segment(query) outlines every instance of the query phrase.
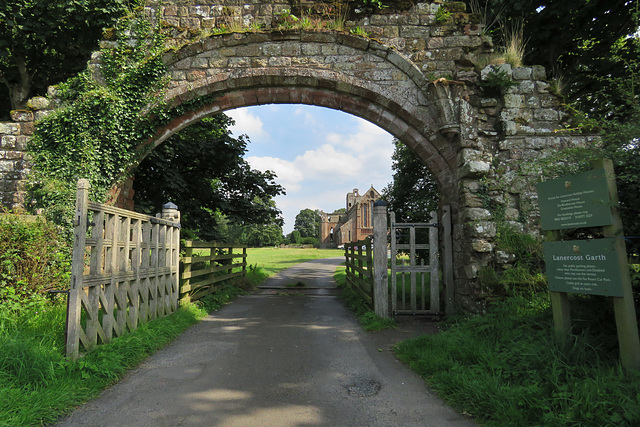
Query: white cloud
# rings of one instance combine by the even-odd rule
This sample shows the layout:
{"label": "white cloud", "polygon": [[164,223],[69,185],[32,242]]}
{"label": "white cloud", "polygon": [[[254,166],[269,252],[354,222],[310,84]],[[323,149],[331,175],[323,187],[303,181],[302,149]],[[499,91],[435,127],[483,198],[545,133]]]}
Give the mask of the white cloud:
{"label": "white cloud", "polygon": [[331,177],[337,180],[348,179],[353,182],[356,177],[366,176],[374,180],[380,177],[388,177],[391,173],[391,158],[393,150],[392,138],[385,130],[358,118],[357,127],[354,133],[346,134],[329,133],[326,137],[326,143],[318,148],[307,151],[296,158],[296,162],[305,173],[305,178],[317,179],[321,177]]}
{"label": "white cloud", "polygon": [[304,173],[296,167],[294,163],[282,159],[271,157],[261,157],[251,156],[246,158],[247,162],[251,165],[252,168],[262,171],[270,170],[276,173],[277,177],[276,182],[286,188],[287,193],[299,191],[301,187],[300,183],[304,180]]}
{"label": "white cloud", "polygon": [[254,144],[249,144],[247,160],[253,168],[260,170],[273,170],[277,175],[277,182],[286,189],[287,195],[275,197],[276,205],[282,211],[285,222],[283,232],[288,233],[292,231],[296,215],[304,208],[319,209],[329,212],[344,207],[346,193],[356,188],[365,191],[372,185],[380,192],[391,179],[391,157],[393,153],[392,137],[381,128],[357,117],[317,107],[276,105],[229,111],[229,115],[237,121],[237,125],[233,130],[250,136]]}
{"label": "white cloud", "polygon": [[255,138],[256,140],[265,139],[268,135],[264,128],[264,124],[260,118],[252,113],[246,107],[245,108],[228,111],[225,113],[235,120],[235,125],[230,127],[230,129],[235,136],[244,135],[244,134],[249,135],[250,138]]}

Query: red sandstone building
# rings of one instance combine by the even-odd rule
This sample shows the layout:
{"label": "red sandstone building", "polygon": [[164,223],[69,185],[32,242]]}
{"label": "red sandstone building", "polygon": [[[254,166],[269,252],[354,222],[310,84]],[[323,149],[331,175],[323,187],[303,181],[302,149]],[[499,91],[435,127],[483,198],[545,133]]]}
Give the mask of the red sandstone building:
{"label": "red sandstone building", "polygon": [[320,248],[335,248],[344,244],[361,240],[369,236],[373,235],[373,226],[372,213],[373,203],[380,198],[380,194],[372,187],[360,196],[358,188],[346,195],[346,213],[337,212],[331,213],[320,212]]}

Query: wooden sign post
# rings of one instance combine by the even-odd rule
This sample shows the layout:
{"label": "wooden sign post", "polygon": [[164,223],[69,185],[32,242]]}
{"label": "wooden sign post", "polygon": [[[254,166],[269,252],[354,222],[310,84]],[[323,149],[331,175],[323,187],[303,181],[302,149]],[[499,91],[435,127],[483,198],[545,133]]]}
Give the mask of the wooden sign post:
{"label": "wooden sign post", "polygon": [[[640,342],[621,219],[619,214],[617,190],[612,162],[606,159],[594,162],[594,170],[580,174],[539,183],[537,187],[538,191],[542,229],[548,231],[544,245],[545,259],[553,312],[555,337],[563,346],[567,346],[571,325],[569,305],[567,293],[577,293],[609,296],[613,298],[620,351],[621,363],[627,369],[640,370]],[[561,241],[559,230],[585,227],[603,227],[604,239]]]}

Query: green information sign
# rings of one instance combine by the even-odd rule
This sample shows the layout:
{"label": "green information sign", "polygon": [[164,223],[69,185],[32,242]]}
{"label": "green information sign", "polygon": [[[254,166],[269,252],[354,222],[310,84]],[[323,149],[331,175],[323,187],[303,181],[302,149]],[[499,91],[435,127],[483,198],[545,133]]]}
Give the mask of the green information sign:
{"label": "green information sign", "polygon": [[604,239],[548,242],[543,243],[549,287],[550,291],[561,292],[611,296],[618,297],[623,297],[622,284],[622,278],[615,248],[615,242],[613,238]]}
{"label": "green information sign", "polygon": [[610,198],[604,169],[597,169],[586,172],[536,184],[540,209],[541,225],[543,230],[549,230],[570,229],[588,227],[595,227],[611,225],[613,221],[610,204]]}

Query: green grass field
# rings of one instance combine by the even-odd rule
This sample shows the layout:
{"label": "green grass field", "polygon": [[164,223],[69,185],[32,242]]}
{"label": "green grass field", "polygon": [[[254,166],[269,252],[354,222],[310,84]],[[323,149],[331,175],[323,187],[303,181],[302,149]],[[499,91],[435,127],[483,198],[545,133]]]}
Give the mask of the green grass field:
{"label": "green grass field", "polygon": [[247,262],[249,265],[247,277],[248,281],[254,286],[258,285],[267,278],[272,276],[285,269],[302,262],[318,259],[344,256],[344,251],[335,249],[319,249],[311,248],[307,249],[287,248],[249,248],[247,252]]}

